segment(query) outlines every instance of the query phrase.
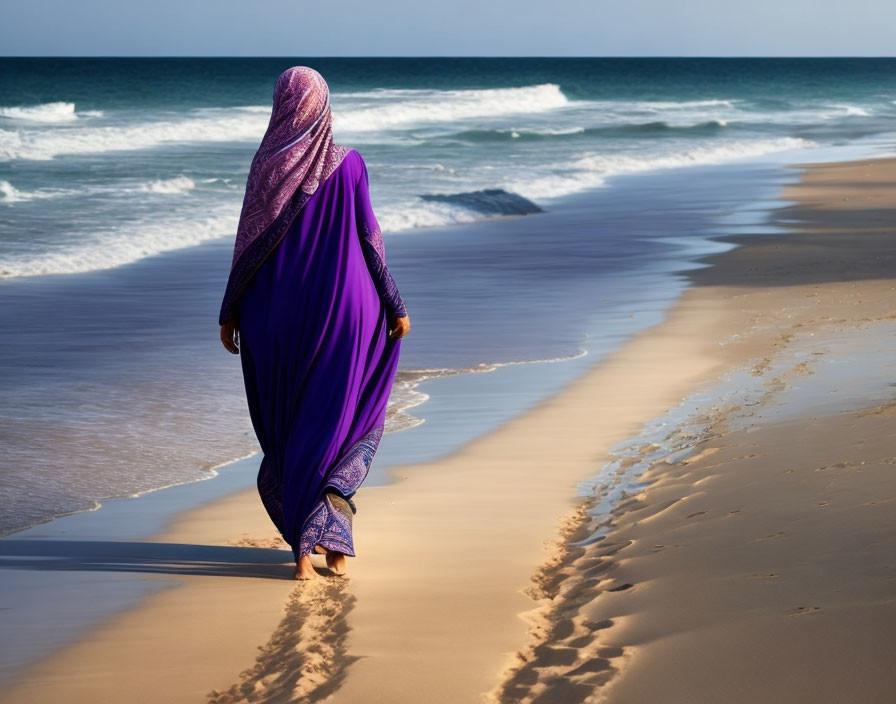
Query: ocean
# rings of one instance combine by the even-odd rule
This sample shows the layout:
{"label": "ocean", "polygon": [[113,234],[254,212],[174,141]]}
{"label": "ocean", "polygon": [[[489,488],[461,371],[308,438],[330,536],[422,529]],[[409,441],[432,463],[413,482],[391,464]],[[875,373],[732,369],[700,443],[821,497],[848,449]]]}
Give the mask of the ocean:
{"label": "ocean", "polygon": [[[215,476],[215,468],[256,452],[237,360],[220,347],[216,322],[249,163],[266,126],[274,80],[287,67],[303,63],[319,70],[331,85],[335,140],[359,150],[368,164],[374,208],[385,234],[388,262],[408,305],[414,329],[405,342],[387,429],[414,433],[435,403],[433,379],[483,373],[518,363],[595,361],[637,330],[656,322],[687,285],[686,274],[728,234],[764,234],[764,218],[781,185],[794,175],[785,164],[816,160],[841,148],[880,154],[892,148],[896,110],[896,59],[388,59],[47,59],[0,59],[0,323],[5,331],[1,369],[0,437],[6,452],[0,484],[0,535],[99,504],[104,500]],[[502,402],[517,409],[546,392],[532,374],[533,391],[522,381],[516,406],[485,384],[470,384],[452,402],[460,417]]]}

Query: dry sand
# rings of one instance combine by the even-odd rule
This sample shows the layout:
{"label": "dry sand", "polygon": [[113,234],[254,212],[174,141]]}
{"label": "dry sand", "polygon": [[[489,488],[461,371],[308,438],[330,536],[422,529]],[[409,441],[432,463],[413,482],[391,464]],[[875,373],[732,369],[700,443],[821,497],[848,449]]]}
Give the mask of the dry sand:
{"label": "dry sand", "polygon": [[[721,408],[707,419],[707,438],[691,458],[650,468],[648,489],[619,506],[608,538],[585,549],[569,546],[568,538],[584,536],[586,515],[575,489],[610,459],[609,449],[697,389],[708,388],[724,372],[744,366],[769,388],[760,407],[779,406],[796,379],[815,379],[794,355],[800,346],[838,337],[887,343],[881,329],[895,314],[893,160],[815,166],[786,196],[800,203],[784,213],[805,223],[793,235],[750,238],[741,249],[714,257],[664,322],[634,337],[612,356],[552,398],[437,462],[395,468],[390,486],[362,489],[358,494],[357,550],[345,579],[324,576],[306,585],[258,576],[189,575],[182,586],[152,596],[131,612],[115,617],[74,645],[30,668],[2,702],[115,701],[149,702],[314,701],[389,703],[506,701],[713,702],[883,701],[893,686],[893,645],[886,626],[896,622],[892,523],[896,445],[888,427],[896,412],[878,401],[873,412],[831,410],[738,429],[732,423],[745,409]],[[273,532],[253,490],[187,513],[154,541],[266,546]]]}

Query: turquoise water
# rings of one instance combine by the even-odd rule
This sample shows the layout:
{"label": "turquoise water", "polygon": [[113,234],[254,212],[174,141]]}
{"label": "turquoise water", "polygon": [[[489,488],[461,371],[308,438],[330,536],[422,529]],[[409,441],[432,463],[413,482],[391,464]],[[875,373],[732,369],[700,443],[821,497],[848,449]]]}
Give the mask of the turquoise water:
{"label": "turquoise water", "polygon": [[255,451],[237,361],[218,344],[216,321],[248,164],[266,126],[271,89],[278,72],[300,62],[316,67],[330,82],[337,141],[359,149],[369,164],[375,210],[385,232],[389,262],[411,311],[415,331],[403,347],[402,375],[392,401],[415,417],[391,413],[390,429],[407,428],[427,416],[427,404],[410,408],[428,394],[435,417],[493,411],[496,395],[486,381],[416,386],[426,369],[436,376],[537,360],[595,359],[661,314],[687,284],[683,273],[714,246],[708,238],[732,232],[762,232],[761,218],[744,209],[750,202],[773,200],[786,176],[780,164],[814,159],[834,148],[890,145],[896,108],[896,61],[885,59],[776,60],[760,59],[0,59],[0,323],[7,332],[0,370],[6,401],[0,409],[0,439],[7,451],[0,487],[0,532],[10,532],[66,512],[90,508],[105,497],[133,494],[208,476],[211,467]]}

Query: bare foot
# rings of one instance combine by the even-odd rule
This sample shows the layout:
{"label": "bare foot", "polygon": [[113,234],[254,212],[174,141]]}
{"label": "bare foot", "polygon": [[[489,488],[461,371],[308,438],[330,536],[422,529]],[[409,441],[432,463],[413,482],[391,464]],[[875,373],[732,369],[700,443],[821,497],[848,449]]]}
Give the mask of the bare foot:
{"label": "bare foot", "polygon": [[310,554],[307,554],[302,556],[297,563],[294,577],[297,580],[306,581],[315,577],[316,573],[313,567]]}
{"label": "bare foot", "polygon": [[329,569],[335,574],[340,576],[346,574],[346,565],[345,554],[337,551],[330,550],[319,544],[314,547],[316,553],[326,555],[326,563]]}
{"label": "bare foot", "polygon": [[346,555],[340,552],[327,551],[326,556],[326,564],[334,574],[342,576],[346,574]]}

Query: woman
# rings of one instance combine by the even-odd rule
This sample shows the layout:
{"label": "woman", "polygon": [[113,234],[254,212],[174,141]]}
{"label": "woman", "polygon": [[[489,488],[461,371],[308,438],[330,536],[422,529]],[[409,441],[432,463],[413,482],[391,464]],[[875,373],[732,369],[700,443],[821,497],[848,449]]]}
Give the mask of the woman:
{"label": "woman", "polygon": [[311,551],[326,553],[326,564],[334,574],[344,574],[346,556],[355,555],[352,535],[353,495],[366,476],[383,432],[386,405],[398,362],[401,338],[410,330],[408,313],[386,265],[381,233],[370,204],[366,166],[359,152],[333,143],[328,86],[320,74],[306,66],[286,70],[277,80],[269,125],[251,165],[235,243],[232,266],[219,317],[222,344],[231,352],[240,355],[250,415],[263,455],[256,483],[265,509],[295,555],[297,580],[313,578]]}

